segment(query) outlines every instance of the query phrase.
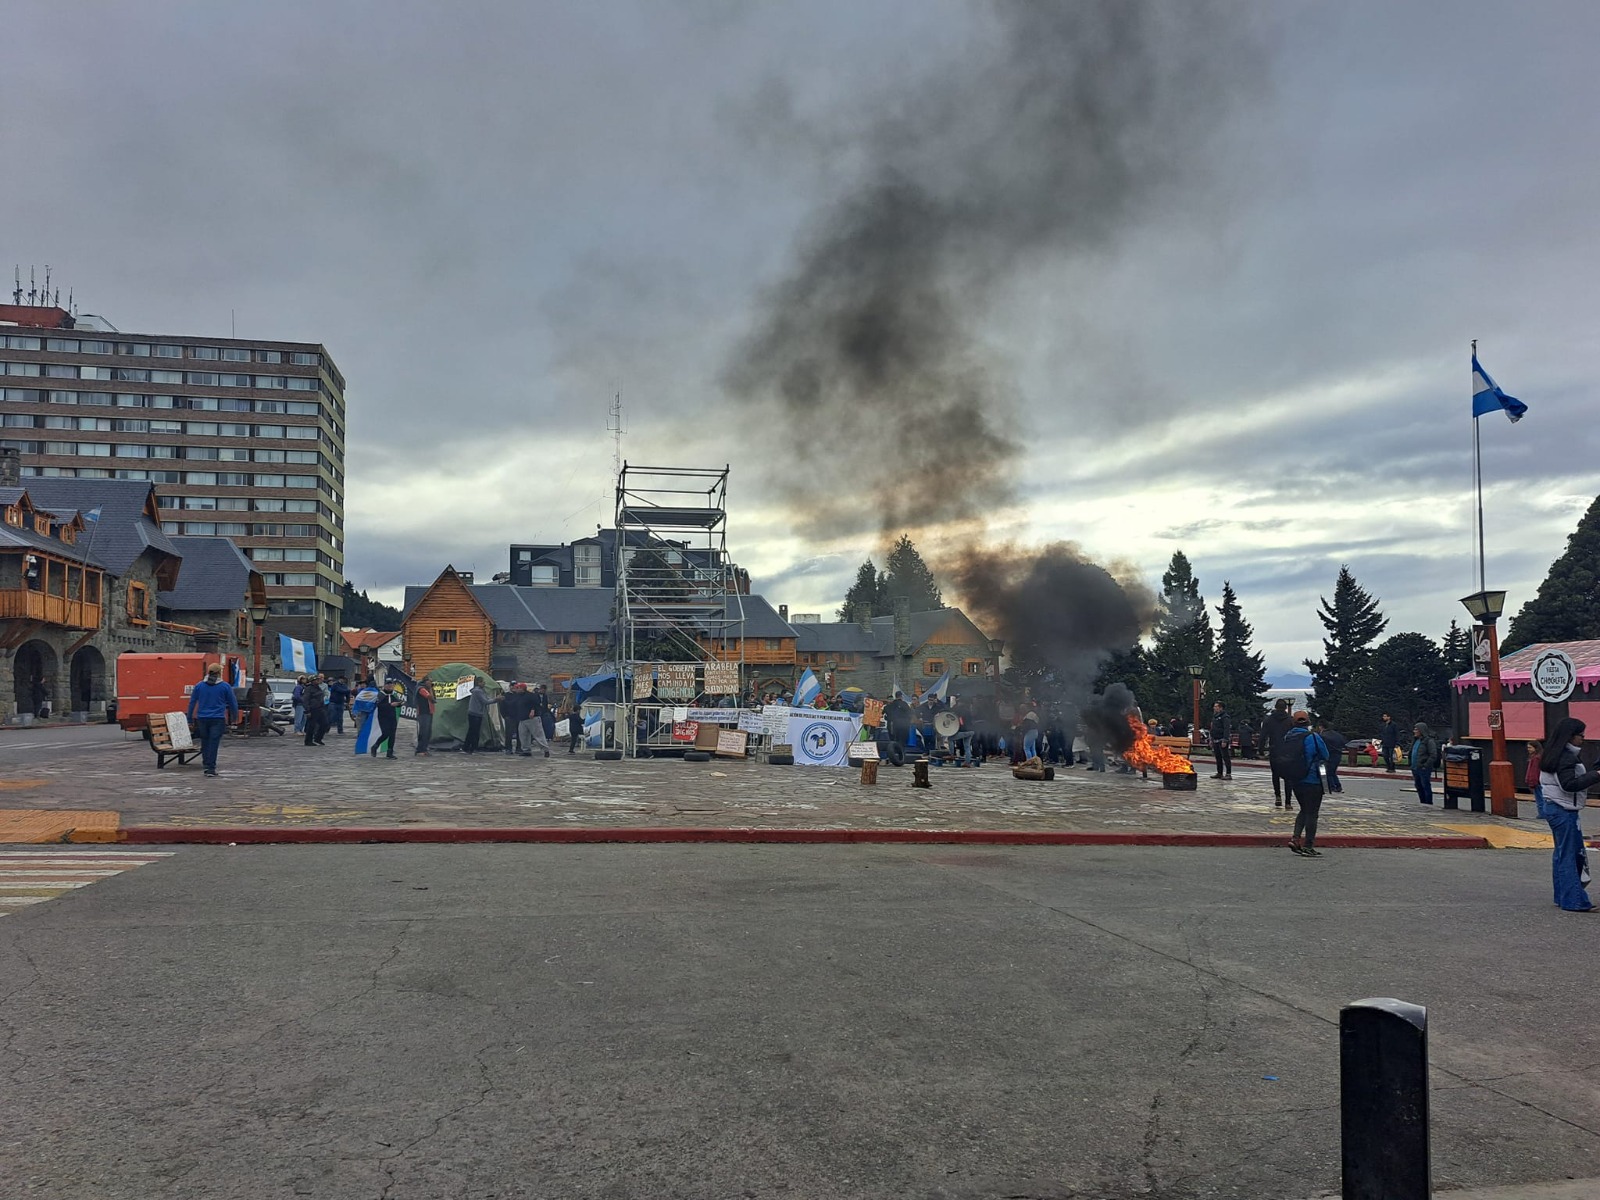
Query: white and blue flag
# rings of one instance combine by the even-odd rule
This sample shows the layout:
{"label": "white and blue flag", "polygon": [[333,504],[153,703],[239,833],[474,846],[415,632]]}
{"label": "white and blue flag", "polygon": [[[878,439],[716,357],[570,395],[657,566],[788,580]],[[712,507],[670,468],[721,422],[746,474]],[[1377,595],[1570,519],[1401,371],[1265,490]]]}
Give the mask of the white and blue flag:
{"label": "white and blue flag", "polygon": [[950,682],[949,672],[945,671],[937,681],[930,687],[922,692],[919,700],[919,704],[935,700],[944,701]]}
{"label": "white and blue flag", "polygon": [[808,668],[804,673],[797,685],[793,701],[793,707],[810,707],[821,693],[821,686],[813,671]]}
{"label": "white and blue flag", "polygon": [[1503,411],[1514,424],[1527,413],[1528,406],[1516,398],[1506,394],[1481,367],[1474,352],[1472,359],[1473,417],[1477,418],[1488,413]]}
{"label": "white and blue flag", "polygon": [[317,672],[316,654],[313,644],[308,641],[301,641],[280,634],[280,660],[283,670],[301,674],[312,674]]}
{"label": "white and blue flag", "polygon": [[97,506],[94,508],[82,513],[83,519],[87,522],[98,522],[102,514],[102,506]]}

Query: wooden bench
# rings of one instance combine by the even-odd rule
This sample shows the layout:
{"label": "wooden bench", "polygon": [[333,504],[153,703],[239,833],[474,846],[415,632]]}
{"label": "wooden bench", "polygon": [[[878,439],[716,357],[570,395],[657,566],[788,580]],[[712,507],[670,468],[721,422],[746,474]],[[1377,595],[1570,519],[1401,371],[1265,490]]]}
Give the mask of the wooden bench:
{"label": "wooden bench", "polygon": [[199,756],[201,752],[199,747],[193,744],[188,748],[180,749],[174,745],[167,721],[167,714],[153,713],[148,716],[149,743],[157,758],[158,769],[164,769],[168,759],[175,759],[182,766],[190,759]]}
{"label": "wooden bench", "polygon": [[1151,741],[1158,747],[1164,748],[1173,753],[1191,759],[1193,747],[1188,737],[1152,736]]}

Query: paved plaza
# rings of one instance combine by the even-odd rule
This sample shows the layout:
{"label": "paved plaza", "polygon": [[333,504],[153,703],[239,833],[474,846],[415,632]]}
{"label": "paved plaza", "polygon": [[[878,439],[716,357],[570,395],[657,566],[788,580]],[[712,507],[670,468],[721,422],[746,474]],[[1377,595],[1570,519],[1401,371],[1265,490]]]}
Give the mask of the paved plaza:
{"label": "paved plaza", "polygon": [[[1239,765],[1234,782],[1213,780],[1202,762],[1196,792],[1166,791],[1158,778],[1063,769],[1049,782],[1019,781],[998,761],[977,769],[934,768],[929,789],[912,789],[910,768],[881,768],[877,786],[863,786],[857,770],[778,766],[746,759],[691,763],[675,759],[597,762],[591,753],[525,758],[500,753],[411,755],[411,727],[403,724],[401,755],[394,761],[354,755],[352,736],[329,735],[326,746],[307,748],[297,738],[228,738],[222,749],[220,779],[203,778],[198,762],[157,770],[154,756],[140,738],[107,727],[0,737],[0,763],[7,777],[0,807],[37,813],[77,809],[113,814],[122,827],[210,828],[621,829],[804,829],[1280,835],[1287,839],[1294,817],[1273,807],[1267,772],[1260,766]],[[1549,844],[1528,803],[1520,822],[1420,805],[1403,773],[1347,776],[1345,793],[1326,798],[1320,834],[1324,837],[1486,836],[1493,844]]]}

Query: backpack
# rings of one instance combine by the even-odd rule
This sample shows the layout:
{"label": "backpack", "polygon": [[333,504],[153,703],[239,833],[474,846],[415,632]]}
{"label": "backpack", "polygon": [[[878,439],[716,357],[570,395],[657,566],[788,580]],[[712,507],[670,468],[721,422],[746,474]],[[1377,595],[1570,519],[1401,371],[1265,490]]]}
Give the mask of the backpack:
{"label": "backpack", "polygon": [[1269,762],[1272,770],[1281,777],[1295,781],[1303,779],[1309,770],[1305,754],[1305,740],[1309,733],[1308,729],[1297,726],[1291,728],[1274,741],[1269,750]]}

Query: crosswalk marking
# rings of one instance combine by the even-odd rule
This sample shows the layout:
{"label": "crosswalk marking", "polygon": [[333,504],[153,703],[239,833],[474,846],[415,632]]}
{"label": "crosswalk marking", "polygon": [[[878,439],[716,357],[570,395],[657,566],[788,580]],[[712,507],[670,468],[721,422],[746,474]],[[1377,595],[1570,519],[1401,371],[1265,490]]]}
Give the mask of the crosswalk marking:
{"label": "crosswalk marking", "polygon": [[70,851],[0,851],[0,919],[27,907],[62,896],[128,870],[158,862],[177,852]]}

